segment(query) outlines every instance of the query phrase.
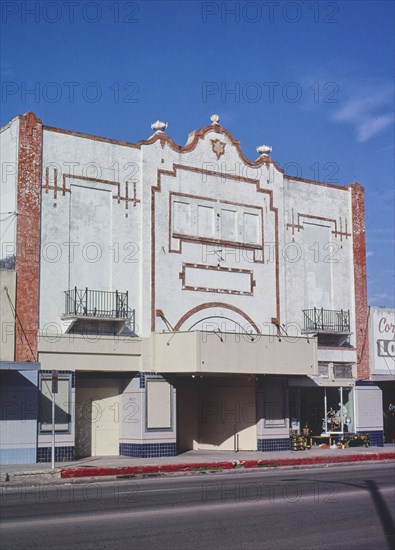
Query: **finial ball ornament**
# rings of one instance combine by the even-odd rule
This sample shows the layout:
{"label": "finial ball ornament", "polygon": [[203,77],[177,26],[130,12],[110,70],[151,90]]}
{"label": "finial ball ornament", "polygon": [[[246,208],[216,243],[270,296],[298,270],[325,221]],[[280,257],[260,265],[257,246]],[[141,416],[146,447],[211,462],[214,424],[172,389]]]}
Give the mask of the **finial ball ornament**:
{"label": "finial ball ornament", "polygon": [[166,130],[168,126],[168,123],[166,122],[161,121],[157,120],[151,124],[151,129],[155,131],[156,132],[162,132]]}
{"label": "finial ball ornament", "polygon": [[220,119],[219,115],[218,114],[214,114],[210,116],[210,119],[213,124],[218,124]]}
{"label": "finial ball ornament", "polygon": [[267,145],[261,145],[257,147],[256,150],[260,155],[266,156],[270,154],[272,150],[272,147]]}

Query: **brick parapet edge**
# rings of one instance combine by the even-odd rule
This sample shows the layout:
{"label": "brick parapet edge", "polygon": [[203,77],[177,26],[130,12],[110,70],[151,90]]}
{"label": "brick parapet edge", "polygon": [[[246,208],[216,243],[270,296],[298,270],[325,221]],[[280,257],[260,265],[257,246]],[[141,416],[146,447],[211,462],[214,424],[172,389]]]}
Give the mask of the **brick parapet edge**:
{"label": "brick parapet edge", "polygon": [[357,182],[348,186],[351,191],[352,225],[353,243],[354,273],[355,299],[356,349],[357,347],[357,379],[368,379],[370,375],[369,368],[368,316],[367,281],[366,254],[365,219],[364,194],[364,188]]}
{"label": "brick parapet edge", "polygon": [[25,115],[19,117],[17,200],[17,209],[18,213],[16,237],[16,308],[17,320],[16,327],[15,360],[20,361],[37,361],[37,339],[39,304],[39,272],[40,250],[40,214],[41,192],[42,152],[42,121],[36,118],[34,113],[30,112]]}

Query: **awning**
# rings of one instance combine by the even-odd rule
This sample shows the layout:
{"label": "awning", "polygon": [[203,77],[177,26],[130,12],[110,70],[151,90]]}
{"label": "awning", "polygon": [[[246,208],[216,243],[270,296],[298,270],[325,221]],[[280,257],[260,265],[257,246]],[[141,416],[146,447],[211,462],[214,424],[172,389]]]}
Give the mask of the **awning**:
{"label": "awning", "polygon": [[9,361],[0,361],[0,370],[5,370],[28,371],[33,371],[40,370],[40,363],[38,362],[31,362]]}
{"label": "awning", "polygon": [[315,338],[274,336],[258,334],[244,334],[217,332],[191,331],[189,332],[178,332],[156,333],[152,335],[151,350],[152,358],[151,363],[153,370],[161,374],[165,373],[196,374],[240,374],[307,375],[317,374],[317,342]]}

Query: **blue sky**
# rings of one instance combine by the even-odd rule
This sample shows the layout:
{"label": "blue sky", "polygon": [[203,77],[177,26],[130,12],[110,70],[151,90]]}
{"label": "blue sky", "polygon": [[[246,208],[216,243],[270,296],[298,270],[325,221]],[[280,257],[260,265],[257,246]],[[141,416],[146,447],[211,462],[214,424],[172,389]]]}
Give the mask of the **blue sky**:
{"label": "blue sky", "polygon": [[345,185],[357,180],[365,186],[369,304],[394,307],[394,6],[392,1],[293,1],[236,2],[152,1],[132,2],[104,1],[52,2],[19,2],[3,0],[1,4],[1,58],[2,80],[1,125],[18,114],[33,110],[46,124],[128,141],[138,141],[151,135],[150,123],[159,118],[169,122],[168,134],[179,144],[184,144],[190,131],[205,126],[214,111],[220,115],[222,123],[239,141],[248,158],[256,158],[256,146],[264,143],[273,146],[273,159],[289,173]]}

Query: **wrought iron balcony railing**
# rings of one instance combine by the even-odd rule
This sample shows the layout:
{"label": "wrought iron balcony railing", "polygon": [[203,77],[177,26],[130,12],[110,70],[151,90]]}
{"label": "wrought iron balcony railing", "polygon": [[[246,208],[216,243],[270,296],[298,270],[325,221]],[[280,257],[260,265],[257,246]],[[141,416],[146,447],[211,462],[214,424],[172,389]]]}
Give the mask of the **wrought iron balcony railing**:
{"label": "wrought iron balcony railing", "polygon": [[88,317],[94,317],[112,319],[129,319],[134,312],[128,308],[128,292],[88,290],[88,288],[82,289],[75,288],[65,292],[65,316]]}
{"label": "wrought iron balcony railing", "polygon": [[314,309],[303,310],[304,318],[304,332],[331,333],[350,333],[350,314],[349,310],[331,310],[320,308],[312,308]]}

